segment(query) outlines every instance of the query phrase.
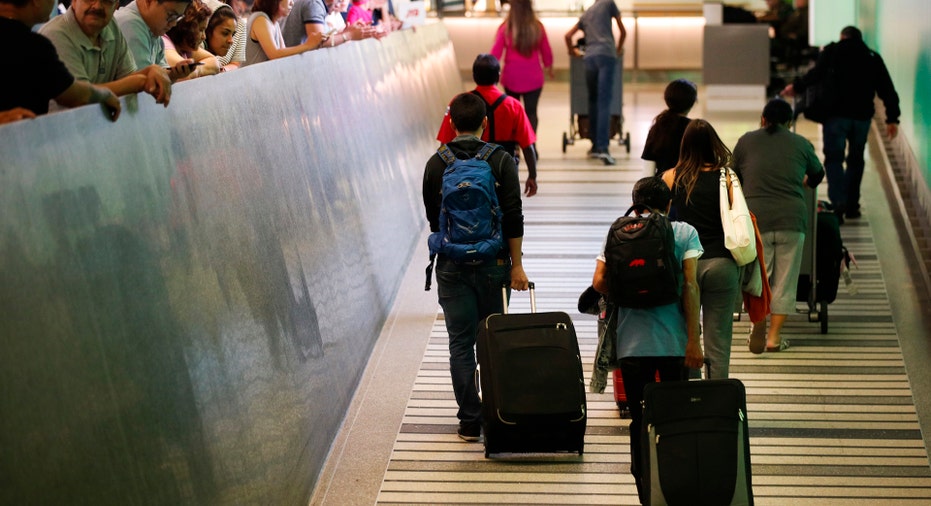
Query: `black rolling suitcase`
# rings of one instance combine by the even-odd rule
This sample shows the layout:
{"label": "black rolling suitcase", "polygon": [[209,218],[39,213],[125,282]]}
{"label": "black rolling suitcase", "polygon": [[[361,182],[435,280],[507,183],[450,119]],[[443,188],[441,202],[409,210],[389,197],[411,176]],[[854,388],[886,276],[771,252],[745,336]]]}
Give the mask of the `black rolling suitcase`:
{"label": "black rolling suitcase", "polygon": [[739,380],[733,379],[650,383],[644,389],[642,437],[642,476],[645,504],[654,505],[722,506],[727,505],[752,505],[753,501],[745,387]]}
{"label": "black rolling suitcase", "polygon": [[[796,300],[800,302],[807,302],[809,309],[809,322],[820,322],[821,334],[828,333],[828,305],[836,299],[841,275],[841,263],[845,258],[845,249],[841,238],[839,220],[829,204],[819,200],[813,205],[814,210],[809,223],[809,229],[806,235],[806,250],[803,256],[803,265],[798,280]],[[812,277],[816,280],[813,286]]]}
{"label": "black rolling suitcase", "polygon": [[[534,284],[530,283],[531,314],[507,314],[507,304],[505,299],[505,313],[491,315],[481,324],[477,338],[477,353],[481,391],[485,455],[504,453],[569,452],[583,453],[587,409],[581,358],[574,326],[568,314],[561,312],[536,313]],[[506,289],[502,288],[502,296],[506,298]]]}

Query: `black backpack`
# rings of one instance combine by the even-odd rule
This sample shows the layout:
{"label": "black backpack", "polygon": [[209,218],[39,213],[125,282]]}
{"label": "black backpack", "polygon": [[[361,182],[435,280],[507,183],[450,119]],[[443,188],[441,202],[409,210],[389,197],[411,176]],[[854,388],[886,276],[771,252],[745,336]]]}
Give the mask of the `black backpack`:
{"label": "black backpack", "polygon": [[609,300],[621,307],[636,308],[646,308],[671,304],[680,300],[682,279],[681,266],[675,257],[675,242],[672,224],[664,214],[651,212],[647,206],[635,205],[613,223],[607,237],[605,249]]}
{"label": "black backpack", "polygon": [[504,102],[508,95],[503,94],[493,103],[487,102],[481,94],[477,90],[473,90],[471,93],[481,98],[486,105],[486,116],[488,120],[488,142],[502,146],[507,152],[516,158],[518,151],[518,145],[516,141],[510,140],[501,140],[497,138],[495,127],[495,111],[499,105]]}

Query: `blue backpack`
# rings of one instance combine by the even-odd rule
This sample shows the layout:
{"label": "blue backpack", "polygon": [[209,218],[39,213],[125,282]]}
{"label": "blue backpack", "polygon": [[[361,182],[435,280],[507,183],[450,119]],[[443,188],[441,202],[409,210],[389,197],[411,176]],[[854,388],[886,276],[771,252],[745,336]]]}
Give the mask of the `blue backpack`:
{"label": "blue backpack", "polygon": [[501,227],[501,211],[495,190],[495,179],[487,159],[501,146],[488,143],[471,159],[458,159],[445,144],[439,148],[438,154],[447,165],[443,175],[441,208],[439,218],[439,231],[429,235],[428,244],[431,255],[441,254],[456,262],[477,262],[495,259],[504,246]]}

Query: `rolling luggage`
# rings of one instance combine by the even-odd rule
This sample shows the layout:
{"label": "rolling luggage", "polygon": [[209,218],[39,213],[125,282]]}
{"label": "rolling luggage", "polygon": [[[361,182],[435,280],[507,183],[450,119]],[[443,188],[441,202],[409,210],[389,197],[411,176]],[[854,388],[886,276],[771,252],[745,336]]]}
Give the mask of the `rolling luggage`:
{"label": "rolling luggage", "polygon": [[[828,203],[821,201],[809,203],[813,212],[810,216],[801,270],[798,280],[796,300],[808,304],[810,322],[819,322],[822,334],[828,333],[828,305],[836,299],[841,273],[841,264],[845,259],[845,249],[841,237],[838,218]],[[815,197],[812,191],[808,190],[812,202]],[[812,279],[816,280],[813,285]]]}
{"label": "rolling luggage", "polygon": [[620,418],[626,418],[630,416],[626,392],[624,387],[621,369],[613,369],[614,398],[620,413]]}
{"label": "rolling luggage", "polygon": [[530,283],[531,314],[507,314],[506,287],[502,287],[505,313],[490,315],[480,326],[477,338],[477,355],[479,366],[479,384],[481,388],[485,456],[502,453],[573,452],[583,455],[587,410],[581,358],[574,326],[568,314],[561,312],[535,313],[535,286]]}
{"label": "rolling luggage", "polygon": [[651,505],[685,505],[692,506],[753,505],[748,426],[746,411],[746,395],[744,385],[737,379],[714,380],[649,383],[644,389],[641,469],[645,503]]}
{"label": "rolling luggage", "polygon": [[[614,398],[619,410],[620,418],[630,418],[630,411],[622,376],[622,370],[619,368],[613,370]],[[660,381],[659,373],[657,371],[656,378],[656,382]]]}

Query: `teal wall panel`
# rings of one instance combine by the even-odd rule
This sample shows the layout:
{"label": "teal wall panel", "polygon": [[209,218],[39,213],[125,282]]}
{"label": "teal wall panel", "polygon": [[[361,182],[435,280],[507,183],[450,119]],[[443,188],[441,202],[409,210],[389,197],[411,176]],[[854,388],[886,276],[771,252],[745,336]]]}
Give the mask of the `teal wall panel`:
{"label": "teal wall panel", "polygon": [[931,141],[931,22],[931,3],[924,0],[898,0],[894,2],[874,0],[859,0],[863,5],[860,10],[868,14],[861,20],[865,38],[871,46],[881,54],[889,69],[902,103],[901,129],[906,136],[921,169],[926,184],[931,188],[931,151],[928,146]]}

